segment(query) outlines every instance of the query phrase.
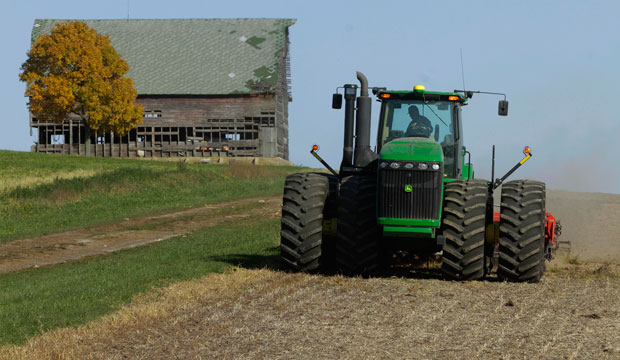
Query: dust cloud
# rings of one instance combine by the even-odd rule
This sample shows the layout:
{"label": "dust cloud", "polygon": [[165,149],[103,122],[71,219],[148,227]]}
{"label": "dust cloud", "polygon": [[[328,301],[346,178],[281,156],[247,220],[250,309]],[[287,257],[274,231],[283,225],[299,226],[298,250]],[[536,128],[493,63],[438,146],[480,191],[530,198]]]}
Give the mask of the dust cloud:
{"label": "dust cloud", "polygon": [[599,262],[620,263],[620,195],[614,194],[579,192],[573,192],[561,190],[553,190],[547,189],[547,211],[551,212],[562,223],[562,232],[561,239],[571,242],[573,255],[577,255],[581,260]]}

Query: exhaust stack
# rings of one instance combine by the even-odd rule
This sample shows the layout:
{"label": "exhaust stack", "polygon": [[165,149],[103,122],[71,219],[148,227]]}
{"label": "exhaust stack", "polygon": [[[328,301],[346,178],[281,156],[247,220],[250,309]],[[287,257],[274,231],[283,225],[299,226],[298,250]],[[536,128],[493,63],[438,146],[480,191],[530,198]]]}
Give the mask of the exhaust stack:
{"label": "exhaust stack", "polygon": [[353,147],[355,100],[357,89],[357,85],[348,84],[344,85],[345,109],[345,118],[343,152],[343,157],[341,165],[341,168],[346,167],[351,167],[353,164]]}
{"label": "exhaust stack", "polygon": [[358,71],[356,74],[361,86],[360,95],[357,99],[357,107],[355,137],[354,164],[355,167],[364,167],[377,158],[377,155],[371,151],[370,146],[371,109],[371,99],[368,94],[368,81],[364,74]]}

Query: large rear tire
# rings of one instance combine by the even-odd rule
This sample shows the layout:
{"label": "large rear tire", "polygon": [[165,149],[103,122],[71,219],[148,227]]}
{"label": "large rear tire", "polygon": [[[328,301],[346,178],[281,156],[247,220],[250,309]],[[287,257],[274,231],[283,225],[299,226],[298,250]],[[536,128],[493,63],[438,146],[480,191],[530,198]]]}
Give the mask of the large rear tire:
{"label": "large rear tire", "polygon": [[446,277],[456,280],[476,280],[484,277],[484,249],[487,199],[489,195],[487,182],[477,179],[452,181],[446,184],[444,195],[444,204],[441,233],[445,238],[445,243],[442,250],[442,271]]}
{"label": "large rear tire", "polygon": [[288,176],[285,181],[281,225],[281,259],[283,266],[290,270],[306,272],[316,270],[325,265],[328,255],[322,248],[323,242],[323,214],[330,186],[328,176],[324,174],[314,173],[296,173]]}
{"label": "large rear tire", "polygon": [[544,231],[546,194],[545,183],[529,180],[516,180],[505,183],[502,187],[501,198],[501,210],[499,244],[499,257],[498,278],[514,282],[539,282],[545,272],[545,229]]}
{"label": "large rear tire", "polygon": [[376,215],[376,199],[377,185],[376,178],[372,176],[351,176],[343,179],[340,185],[340,192],[338,210],[338,240],[336,244],[336,262],[341,272],[347,275],[370,275],[378,269],[380,254],[379,238]]}

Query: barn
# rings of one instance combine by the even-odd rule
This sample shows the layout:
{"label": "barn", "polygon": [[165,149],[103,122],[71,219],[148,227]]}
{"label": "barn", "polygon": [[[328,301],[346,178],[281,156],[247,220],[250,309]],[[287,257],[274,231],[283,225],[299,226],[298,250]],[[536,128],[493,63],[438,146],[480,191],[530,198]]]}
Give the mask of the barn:
{"label": "barn", "polygon": [[[127,75],[134,80],[139,102],[145,108],[143,124],[122,137],[111,133],[88,133],[80,117],[68,117],[62,125],[41,121],[30,115],[31,135],[35,134],[36,140],[30,151],[36,152],[115,157],[234,157],[244,156],[288,158],[288,104],[292,99],[290,84],[289,27],[295,23],[295,19],[129,19],[125,20],[82,20],[99,33],[108,35],[114,47],[129,64],[130,70]],[[36,19],[32,31],[32,43],[42,34],[49,33],[56,22],[67,21],[58,19]]]}

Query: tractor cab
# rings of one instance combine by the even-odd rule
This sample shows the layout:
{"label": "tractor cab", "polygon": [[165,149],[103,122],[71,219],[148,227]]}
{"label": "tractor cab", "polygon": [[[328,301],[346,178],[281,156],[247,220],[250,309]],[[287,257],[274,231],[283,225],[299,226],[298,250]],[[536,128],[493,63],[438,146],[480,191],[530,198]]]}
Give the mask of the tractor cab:
{"label": "tractor cab", "polygon": [[[377,148],[381,160],[429,160],[443,164],[443,177],[451,179],[459,178],[463,171],[463,162],[461,158],[463,151],[462,133],[460,124],[461,120],[461,106],[466,103],[466,98],[457,93],[426,92],[422,85],[416,85],[413,91],[381,91],[377,95],[382,104],[381,108],[377,144]],[[427,152],[434,147],[441,154],[441,158],[427,159],[421,159],[420,156]]]}

